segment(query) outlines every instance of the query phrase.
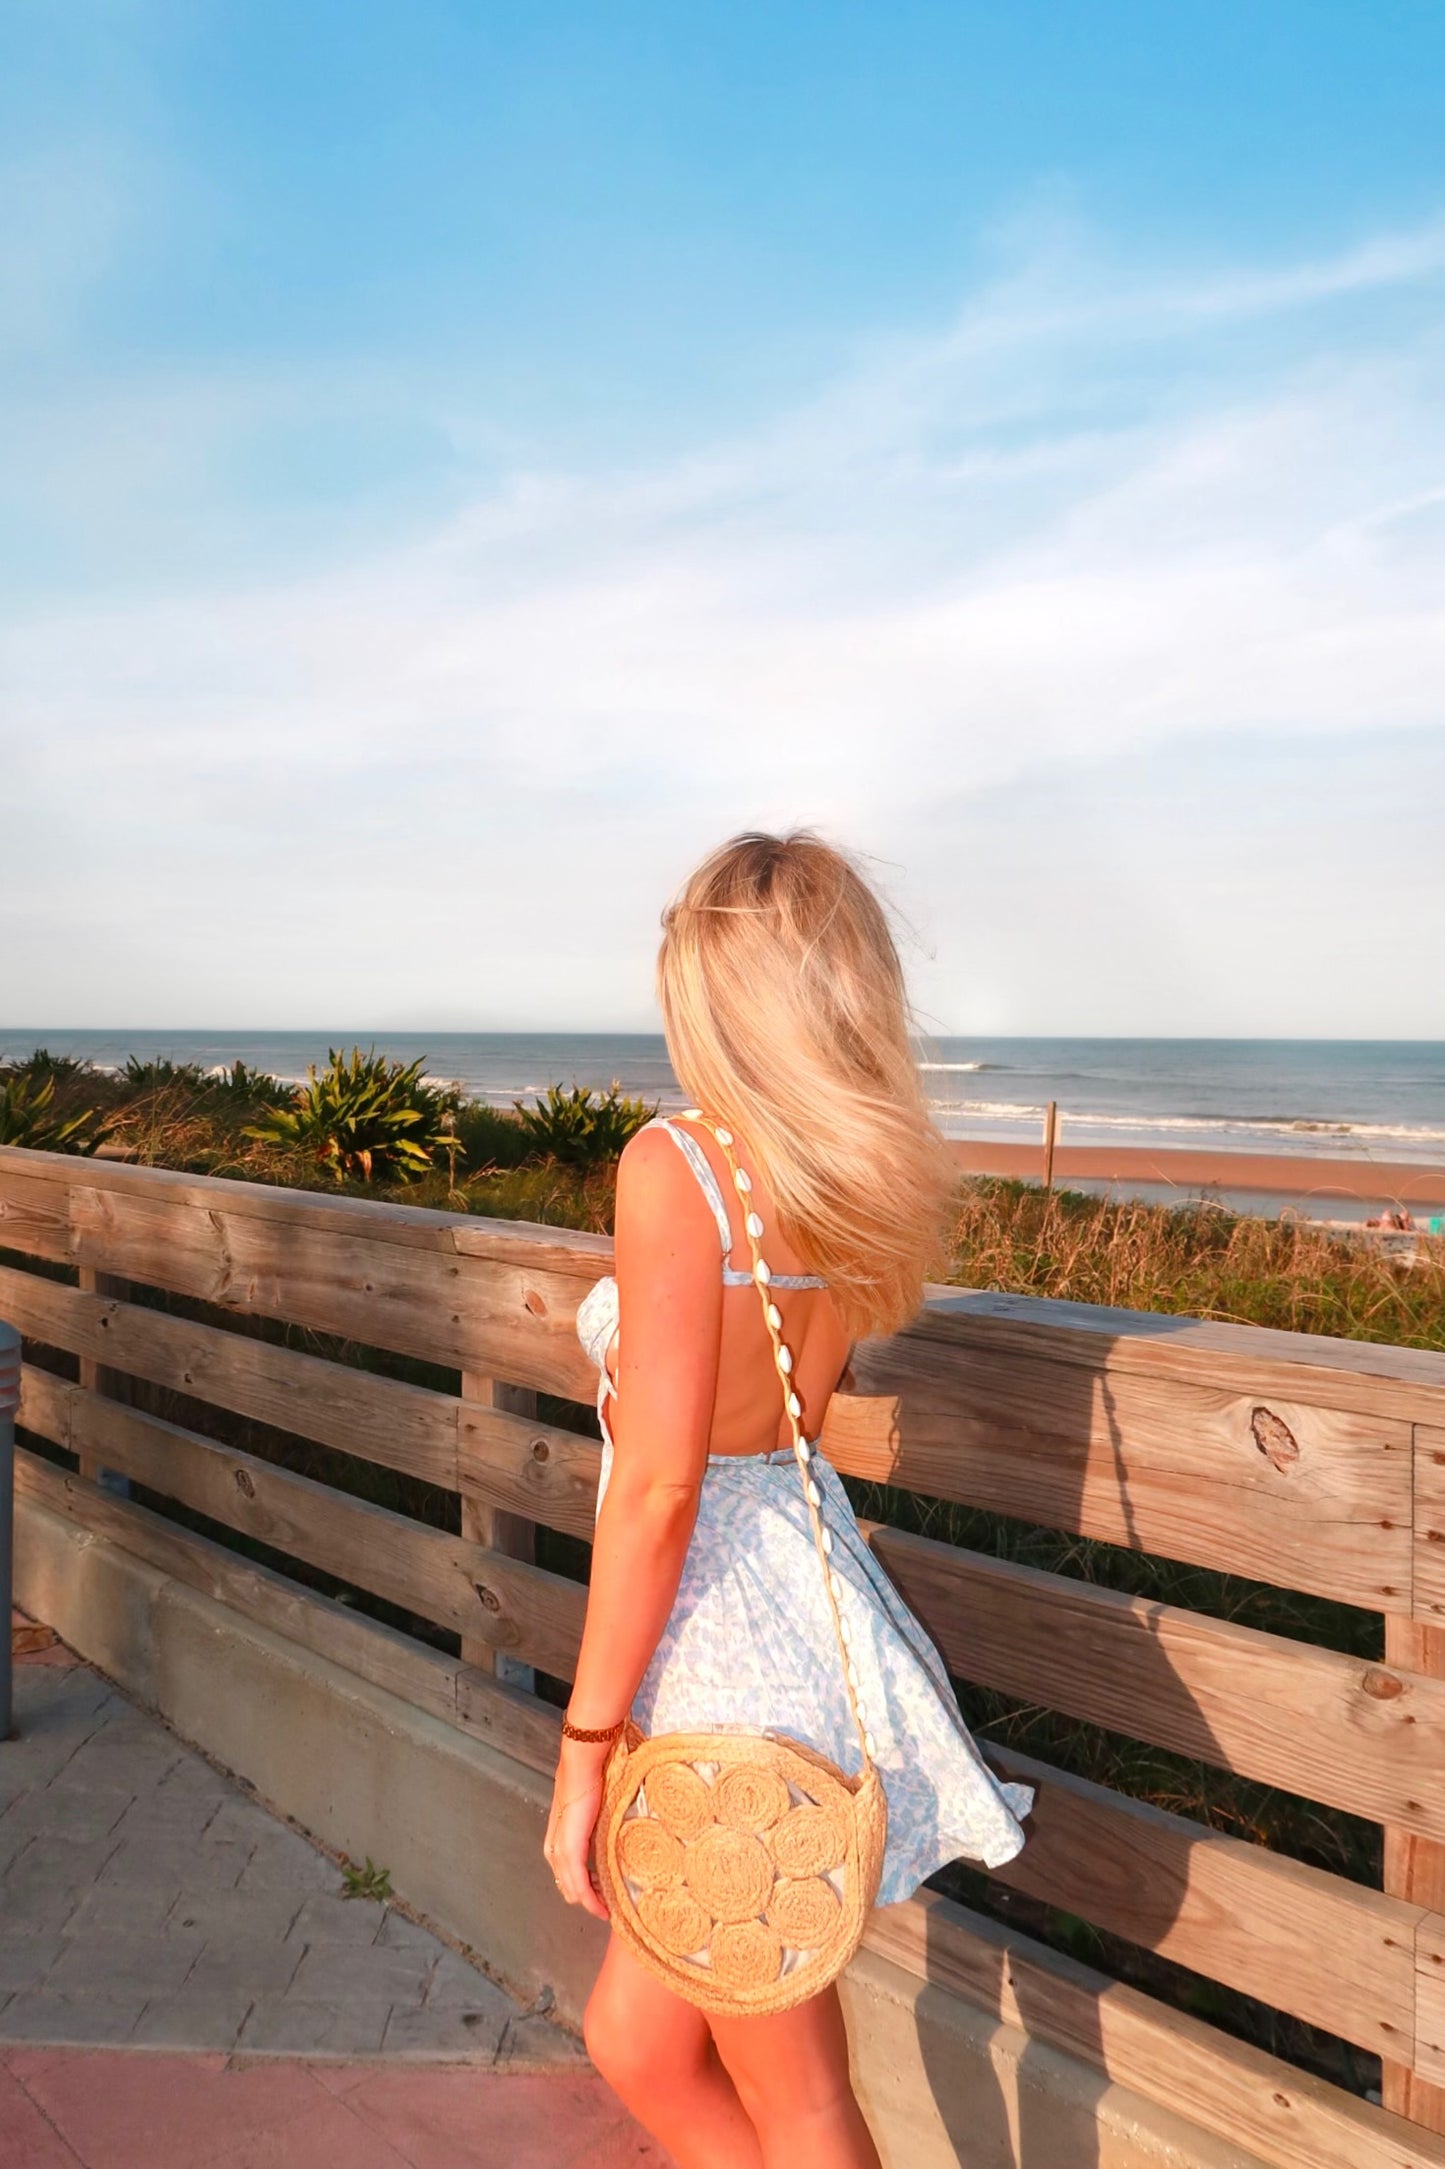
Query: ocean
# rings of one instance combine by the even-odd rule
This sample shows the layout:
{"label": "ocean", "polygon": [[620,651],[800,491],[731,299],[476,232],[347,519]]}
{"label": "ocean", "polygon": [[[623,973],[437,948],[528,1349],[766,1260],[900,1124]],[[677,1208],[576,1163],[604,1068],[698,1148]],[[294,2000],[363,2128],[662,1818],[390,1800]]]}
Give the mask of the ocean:
{"label": "ocean", "polygon": [[[1060,1106],[1060,1139],[1075,1144],[1173,1146],[1203,1150],[1445,1162],[1445,1042],[1080,1038],[939,1038],[923,1049],[922,1069],[941,1129],[953,1137],[1035,1142],[1050,1099]],[[0,1028],[0,1060],[25,1056],[38,1045],[117,1068],[131,1055],[216,1066],[240,1059],[286,1078],[301,1078],[309,1063],[324,1063],[330,1046],[360,1044],[409,1061],[422,1055],[429,1076],[458,1083],[467,1094],[500,1105],[534,1098],[551,1084],[610,1084],[673,1108],[683,1104],[660,1036],[637,1034],[26,1030]]]}

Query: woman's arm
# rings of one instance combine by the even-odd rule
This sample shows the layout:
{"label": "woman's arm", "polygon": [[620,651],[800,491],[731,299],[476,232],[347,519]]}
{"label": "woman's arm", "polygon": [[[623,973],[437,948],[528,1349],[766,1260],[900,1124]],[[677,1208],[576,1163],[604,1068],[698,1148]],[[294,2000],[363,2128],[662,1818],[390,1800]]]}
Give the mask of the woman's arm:
{"label": "woman's arm", "polygon": [[[586,1621],[568,1713],[576,1724],[593,1730],[610,1726],[627,1713],[673,1606],[695,1518],[712,1423],[721,1328],[722,1291],[717,1227],[682,1156],[665,1133],[649,1130],[631,1141],[620,1162],[616,1214],[616,1262],[620,1316],[618,1394],[613,1404],[614,1464],[595,1532]],[[563,1896],[605,1918],[587,1863],[608,1746],[563,1740],[546,1849]]]}

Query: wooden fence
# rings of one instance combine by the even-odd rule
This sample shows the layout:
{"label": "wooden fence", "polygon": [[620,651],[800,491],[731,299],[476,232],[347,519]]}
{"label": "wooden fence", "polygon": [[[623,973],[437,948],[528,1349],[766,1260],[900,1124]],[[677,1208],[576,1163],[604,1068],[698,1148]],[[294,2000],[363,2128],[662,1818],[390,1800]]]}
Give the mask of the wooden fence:
{"label": "wooden fence", "polygon": [[[875,1524],[871,1542],[959,1677],[1383,1825],[1384,1889],[1331,1874],[998,1746],[990,1759],[1039,1788],[1027,1846],[999,1879],[1384,2059],[1381,2108],[933,1894],[875,1915],[870,1946],[962,1992],[1238,2145],[1291,2169],[1445,2169],[1445,1918],[1445,1359],[1419,1352],[942,1288],[910,1331],[859,1350],[856,1394],[834,1398],[825,1448],[844,1472],[1383,1614],[1378,1662]],[[30,1451],[18,1456],[18,1489],[224,1602],[542,1770],[556,1757],[556,1707],[511,1683],[499,1659],[568,1677],[583,1621],[582,1583],[534,1562],[536,1527],[589,1537],[600,1449],[584,1429],[537,1418],[536,1394],[589,1403],[595,1381],[574,1337],[575,1305],[611,1255],[597,1236],[0,1148],[0,1265],[0,1313],[28,1338],[20,1423],[76,1458],[75,1472]],[[456,1531],[376,1504],[147,1410],[132,1380],[359,1457],[460,1496]],[[95,1483],[101,1467],[459,1637],[454,1657]],[[328,1337],[441,1367],[451,1391],[355,1367]],[[280,1344],[246,1318],[327,1336],[328,1355]],[[156,1290],[190,1300],[191,1316],[158,1307]]]}

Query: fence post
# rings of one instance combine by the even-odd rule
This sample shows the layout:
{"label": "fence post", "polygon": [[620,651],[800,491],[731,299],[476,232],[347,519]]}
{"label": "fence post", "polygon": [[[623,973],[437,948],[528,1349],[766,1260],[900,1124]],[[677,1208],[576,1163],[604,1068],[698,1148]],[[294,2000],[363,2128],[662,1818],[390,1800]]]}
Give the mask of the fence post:
{"label": "fence post", "polygon": [[[1445,1844],[1386,1824],[1383,1831],[1383,1886],[1385,1893],[1445,1914]],[[1386,2059],[1382,2066],[1382,2106],[1435,2133],[1445,2133],[1445,2089],[1402,2063]],[[1445,1680],[1445,1628],[1402,1616],[1385,1615],[1385,1663],[1432,1678]],[[1415,1425],[1412,1437],[1412,1519],[1418,1532],[1428,1509],[1424,1495],[1429,1481],[1421,1463],[1441,1434]]]}
{"label": "fence post", "polygon": [[1052,1188],[1054,1159],[1057,1131],[1057,1102],[1051,1099],[1047,1105],[1044,1135],[1044,1167],[1043,1182],[1046,1191]]}
{"label": "fence post", "polygon": [[[535,1558],[535,1525],[526,1518],[463,1494],[461,1498],[461,1533],[467,1539],[530,1564]],[[486,1375],[463,1371],[461,1379],[462,1400],[531,1418],[538,1412],[536,1391],[507,1384]],[[493,1674],[500,1680],[529,1692],[534,1690],[534,1667],[484,1644],[462,1640],[462,1661]]]}
{"label": "fence post", "polygon": [[14,1441],[15,1415],[19,1400],[21,1364],[21,1337],[15,1329],[0,1322],[0,1610],[4,1619],[3,1641],[0,1645],[0,1743],[10,1737],[13,1727],[11,1607],[13,1590],[14,1474]]}
{"label": "fence post", "polygon": [[[81,1357],[79,1361],[79,1382],[84,1389],[121,1403],[132,1401],[131,1381],[125,1373],[101,1364],[93,1358]],[[105,1299],[122,1300],[128,1295],[128,1283],[122,1278],[82,1266],[77,1274],[80,1290]],[[116,1496],[129,1497],[129,1480],[122,1474],[107,1469],[92,1456],[78,1455],[79,1474]]]}

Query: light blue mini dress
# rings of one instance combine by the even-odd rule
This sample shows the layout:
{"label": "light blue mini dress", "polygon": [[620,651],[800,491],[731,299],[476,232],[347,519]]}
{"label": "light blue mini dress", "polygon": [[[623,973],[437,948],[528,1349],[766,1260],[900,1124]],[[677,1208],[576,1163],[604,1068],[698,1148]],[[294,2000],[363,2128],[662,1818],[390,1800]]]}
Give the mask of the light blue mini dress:
{"label": "light blue mini dress", "polygon": [[[862,1757],[798,1469],[792,1447],[753,1455],[709,1455],[701,1488],[698,1513],[673,1608],[634,1701],[632,1715],[645,1734],[737,1727],[782,1733],[826,1754],[849,1775],[861,1769]],[[901,1901],[938,1868],[959,1856],[996,1868],[1014,1856],[1026,1841],[1021,1821],[1033,1805],[1033,1787],[995,1777],[962,1721],[942,1658],[869,1549],[836,1471],[816,1452],[811,1464],[832,1546],[830,1557],[887,1804],[887,1841],[877,1903]],[[614,1461],[607,1404],[615,1390],[605,1362],[618,1332],[618,1288],[610,1276],[596,1283],[578,1309],[578,1336],[599,1369],[598,1410],[603,1439],[599,1509]],[[713,1213],[721,1237],[724,1285],[751,1285],[753,1273],[732,1267],[732,1233],[721,1185],[697,1139],[678,1122],[658,1120],[685,1156]],[[818,1277],[773,1274],[772,1290],[823,1287]]]}

